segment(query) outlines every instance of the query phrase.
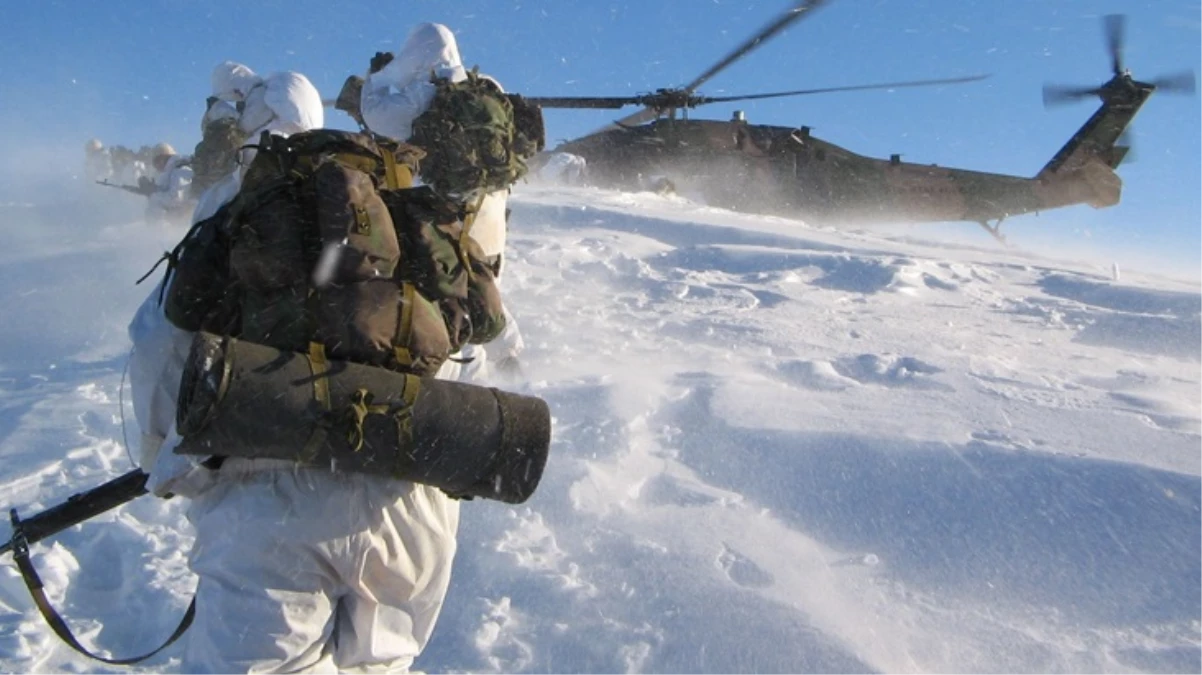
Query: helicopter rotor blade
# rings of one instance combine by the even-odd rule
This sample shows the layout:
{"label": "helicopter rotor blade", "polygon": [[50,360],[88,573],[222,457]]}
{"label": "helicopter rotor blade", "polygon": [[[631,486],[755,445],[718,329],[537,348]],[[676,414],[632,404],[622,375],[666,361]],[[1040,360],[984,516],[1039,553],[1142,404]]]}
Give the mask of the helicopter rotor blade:
{"label": "helicopter rotor blade", "polygon": [[615,121],[613,124],[617,126],[635,126],[659,117],[663,112],[651,107],[646,107],[632,114]]}
{"label": "helicopter rotor blade", "polygon": [[868,90],[904,88],[966,83],[986,79],[990,75],[976,75],[964,77],[928,80],[924,80],[832,87],[759,94],[719,97],[697,97],[693,100],[695,105],[700,105],[712,103],[742,101],[826,93]]}
{"label": "helicopter rotor blade", "polygon": [[[721,71],[821,5],[829,0],[797,0],[795,4],[743,43],[681,90],[676,91],[690,94]],[[546,108],[618,108],[628,105],[646,102],[644,97],[526,97],[532,102]],[[604,131],[619,126],[633,126],[654,119],[665,111],[652,105],[618,120],[597,130]]]}
{"label": "helicopter rotor blade", "polygon": [[1148,82],[1160,92],[1179,93],[1191,94],[1195,92],[1196,86],[1194,71],[1183,71],[1183,72],[1159,77]]}
{"label": "helicopter rotor blade", "polygon": [[1046,107],[1068,103],[1100,95],[1101,91],[1098,87],[1079,87],[1045,84],[1043,88],[1043,102]]}
{"label": "helicopter rotor blade", "polygon": [[1123,71],[1123,53],[1125,42],[1125,32],[1126,16],[1121,14],[1113,14],[1104,16],[1104,23],[1108,53],[1110,54],[1112,63],[1112,71],[1115,76],[1121,75]]}
{"label": "helicopter rotor blade", "polygon": [[800,0],[753,36],[737,47],[725,57],[698,77],[692,82],[684,87],[685,91],[691,93],[711,78],[737,60],[763,44],[772,37],[826,2],[828,0]]}
{"label": "helicopter rotor blade", "polygon": [[544,108],[587,109],[617,109],[638,103],[639,99],[635,97],[525,97],[526,101]]}

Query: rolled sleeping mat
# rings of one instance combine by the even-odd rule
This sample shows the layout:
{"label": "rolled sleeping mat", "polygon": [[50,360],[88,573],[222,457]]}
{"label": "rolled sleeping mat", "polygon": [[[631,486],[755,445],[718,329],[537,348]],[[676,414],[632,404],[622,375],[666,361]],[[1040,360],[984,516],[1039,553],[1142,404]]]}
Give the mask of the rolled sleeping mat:
{"label": "rolled sleeping mat", "polygon": [[550,412],[545,400],[485,387],[413,376],[377,367],[342,361],[326,361],[319,346],[305,354],[284,351],[254,343],[198,331],[185,367],[178,399],[177,428],[183,439],[175,451],[180,454],[291,460],[309,466],[380,475],[436,486],[455,497],[479,497],[520,504],[530,497],[542,476],[550,445]]}

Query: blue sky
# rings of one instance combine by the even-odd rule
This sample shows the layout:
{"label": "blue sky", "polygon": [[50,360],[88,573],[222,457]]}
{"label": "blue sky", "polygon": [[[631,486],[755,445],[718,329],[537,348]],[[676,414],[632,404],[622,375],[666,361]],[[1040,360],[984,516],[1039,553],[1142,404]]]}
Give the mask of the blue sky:
{"label": "blue sky", "polygon": [[[75,171],[87,137],[133,146],[165,140],[183,149],[196,143],[212,66],[226,58],[241,61],[262,73],[289,68],[305,73],[326,97],[333,97],[347,74],[362,71],[375,50],[395,50],[414,21],[443,21],[457,33],[465,61],[497,77],[510,90],[533,95],[622,95],[681,85],[693,79],[790,3],[786,0],[479,0],[390,2],[110,0],[104,2],[28,0],[8,4],[0,31],[0,128],[8,151],[0,166],[0,200],[12,200],[31,183],[16,174],[65,162]],[[835,0],[715,77],[701,91],[718,95],[990,73],[986,82],[943,88],[836,94],[742,104],[752,122],[811,126],[818,137],[874,157],[900,152],[905,160],[1032,176],[1092,113],[1092,101],[1045,111],[1039,93],[1044,81],[1099,85],[1109,74],[1099,17],[1121,12],[1129,16],[1126,62],[1138,79],[1199,68],[1202,14],[1197,0]],[[1137,161],[1121,167],[1125,194],[1119,207],[1098,211],[1082,206],[1016,219],[1007,225],[1014,239],[1053,239],[1153,261],[1166,259],[1175,270],[1202,268],[1202,163],[1199,96],[1157,95],[1135,119]],[[585,134],[613,117],[604,111],[547,111],[550,142]],[[727,119],[735,104],[696,109],[692,115]],[[330,110],[330,126],[351,126],[343,114]],[[65,159],[46,161],[40,150],[62,153]]]}

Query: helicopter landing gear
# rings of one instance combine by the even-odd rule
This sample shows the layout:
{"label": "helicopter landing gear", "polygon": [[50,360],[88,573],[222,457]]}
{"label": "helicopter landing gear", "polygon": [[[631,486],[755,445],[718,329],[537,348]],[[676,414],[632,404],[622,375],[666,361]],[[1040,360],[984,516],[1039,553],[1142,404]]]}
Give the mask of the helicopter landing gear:
{"label": "helicopter landing gear", "polygon": [[998,217],[992,226],[990,225],[988,220],[979,221],[979,224],[992,236],[1000,243],[1005,246],[1009,244],[1000,232],[1000,227],[1005,217]]}

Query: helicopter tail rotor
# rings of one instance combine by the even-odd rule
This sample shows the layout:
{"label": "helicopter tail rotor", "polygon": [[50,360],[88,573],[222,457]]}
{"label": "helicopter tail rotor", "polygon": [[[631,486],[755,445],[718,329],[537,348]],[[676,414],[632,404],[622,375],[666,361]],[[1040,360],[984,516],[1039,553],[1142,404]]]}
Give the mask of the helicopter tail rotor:
{"label": "helicopter tail rotor", "polygon": [[1105,15],[1103,20],[1108,52],[1111,58],[1113,76],[1119,76],[1124,72],[1123,53],[1125,45],[1126,19],[1125,15],[1117,14]]}
{"label": "helicopter tail rotor", "polygon": [[1152,85],[1156,90],[1162,92],[1191,94],[1195,92],[1196,88],[1196,83],[1194,71],[1184,71],[1179,73],[1163,76],[1151,80],[1148,84]]}
{"label": "helicopter tail rotor", "polygon": [[1086,87],[1044,84],[1042,96],[1045,107],[1069,103],[1101,95],[1101,87]]}
{"label": "helicopter tail rotor", "polygon": [[1155,91],[1192,94],[1196,89],[1195,76],[1191,70],[1159,77],[1146,82],[1135,81],[1125,66],[1124,59],[1126,28],[1126,15],[1115,14],[1104,16],[1103,23],[1107,51],[1111,62],[1112,78],[1101,86],[1086,87],[1045,84],[1043,88],[1043,100],[1045,107],[1074,102],[1086,98],[1099,97],[1105,102],[1116,102],[1131,101],[1138,97],[1142,100]]}

